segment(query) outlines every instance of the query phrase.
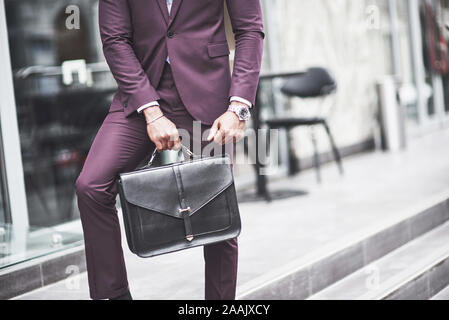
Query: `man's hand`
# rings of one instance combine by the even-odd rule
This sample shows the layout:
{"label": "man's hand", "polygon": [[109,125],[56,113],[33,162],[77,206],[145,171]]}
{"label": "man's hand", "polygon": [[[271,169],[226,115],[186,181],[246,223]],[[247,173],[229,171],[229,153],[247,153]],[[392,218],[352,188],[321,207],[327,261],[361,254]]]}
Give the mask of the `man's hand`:
{"label": "man's hand", "polygon": [[228,111],[224,114],[214,122],[207,140],[211,142],[212,141],[222,145],[226,144],[232,141],[237,142],[243,138],[246,125],[246,121],[241,121],[237,115],[230,111]]}
{"label": "man's hand", "polygon": [[179,134],[175,124],[165,117],[159,107],[151,107],[144,110],[145,117],[147,122],[147,129],[148,135],[151,140],[155,145],[158,151],[161,152],[165,150],[179,150],[181,146]]}

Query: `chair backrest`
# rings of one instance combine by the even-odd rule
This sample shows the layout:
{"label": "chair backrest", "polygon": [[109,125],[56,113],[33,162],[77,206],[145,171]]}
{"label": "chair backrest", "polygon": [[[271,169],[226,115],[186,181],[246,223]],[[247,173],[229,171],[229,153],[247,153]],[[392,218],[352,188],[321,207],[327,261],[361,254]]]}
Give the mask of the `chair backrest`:
{"label": "chair backrest", "polygon": [[314,67],[308,69],[306,73],[303,75],[292,77],[287,80],[281,89],[284,94],[288,96],[305,98],[316,97],[320,97],[328,95],[334,92],[337,88],[337,84],[333,77],[330,74],[327,69],[319,67]]}

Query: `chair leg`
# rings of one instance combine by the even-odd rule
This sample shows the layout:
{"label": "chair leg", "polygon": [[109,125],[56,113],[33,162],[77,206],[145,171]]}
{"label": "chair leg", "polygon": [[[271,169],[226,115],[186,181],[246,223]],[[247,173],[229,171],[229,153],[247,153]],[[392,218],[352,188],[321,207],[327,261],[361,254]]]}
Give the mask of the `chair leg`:
{"label": "chair leg", "polygon": [[293,176],[299,172],[299,168],[296,155],[292,146],[292,142],[291,135],[290,137],[291,132],[289,128],[287,128],[287,142],[288,158],[289,156],[288,163],[288,172],[289,176]]}
{"label": "chair leg", "polygon": [[329,138],[333,154],[334,154],[335,161],[336,161],[341,175],[345,174],[344,173],[343,165],[342,164],[342,159],[338,148],[337,147],[329,126],[328,125],[326,121],[324,121],[323,124]]}
{"label": "chair leg", "polygon": [[310,127],[310,133],[313,146],[314,150],[314,163],[316,171],[317,181],[319,183],[321,183],[321,169],[319,155],[318,150],[317,141],[313,127]]}

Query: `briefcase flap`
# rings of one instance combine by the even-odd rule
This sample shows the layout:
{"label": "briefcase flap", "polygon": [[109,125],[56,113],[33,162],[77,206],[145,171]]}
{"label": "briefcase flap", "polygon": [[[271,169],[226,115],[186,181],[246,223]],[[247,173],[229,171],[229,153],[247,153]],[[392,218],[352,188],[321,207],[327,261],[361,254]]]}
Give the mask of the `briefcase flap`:
{"label": "briefcase flap", "polygon": [[176,163],[172,165],[128,173],[120,175],[120,181],[126,201],[134,205],[153,211],[174,217],[182,219],[185,213],[180,212],[181,207],[178,195],[178,188],[175,173],[175,167],[179,168],[186,205],[191,208],[190,215],[193,214],[224,191],[234,183],[230,158],[227,155],[222,157],[217,157],[203,158],[189,162]]}

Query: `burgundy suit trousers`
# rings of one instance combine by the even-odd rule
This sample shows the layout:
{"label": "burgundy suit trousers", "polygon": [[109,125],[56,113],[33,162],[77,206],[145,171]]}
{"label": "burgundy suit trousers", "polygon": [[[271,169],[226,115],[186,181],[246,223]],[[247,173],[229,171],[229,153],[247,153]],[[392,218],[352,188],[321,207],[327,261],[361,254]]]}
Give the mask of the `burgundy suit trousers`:
{"label": "burgundy suit trousers", "polygon": [[[154,149],[154,145],[148,138],[144,116],[135,113],[127,117],[123,111],[117,111],[108,113],[93,143],[81,173],[76,182],[76,190],[84,235],[88,277],[91,299],[105,299],[117,297],[129,290],[126,270],[121,241],[121,235],[116,206],[117,187],[116,180],[118,174],[134,170],[139,164],[151,154]],[[235,298],[237,273],[238,251],[237,239],[204,247],[205,269],[205,300],[231,300]],[[185,107],[181,100],[174,82],[170,66],[166,64],[161,81],[157,89],[160,99],[161,108],[166,116],[175,123],[178,129],[183,129],[192,134],[194,120]],[[205,131],[211,127],[203,125],[200,130]]]}

